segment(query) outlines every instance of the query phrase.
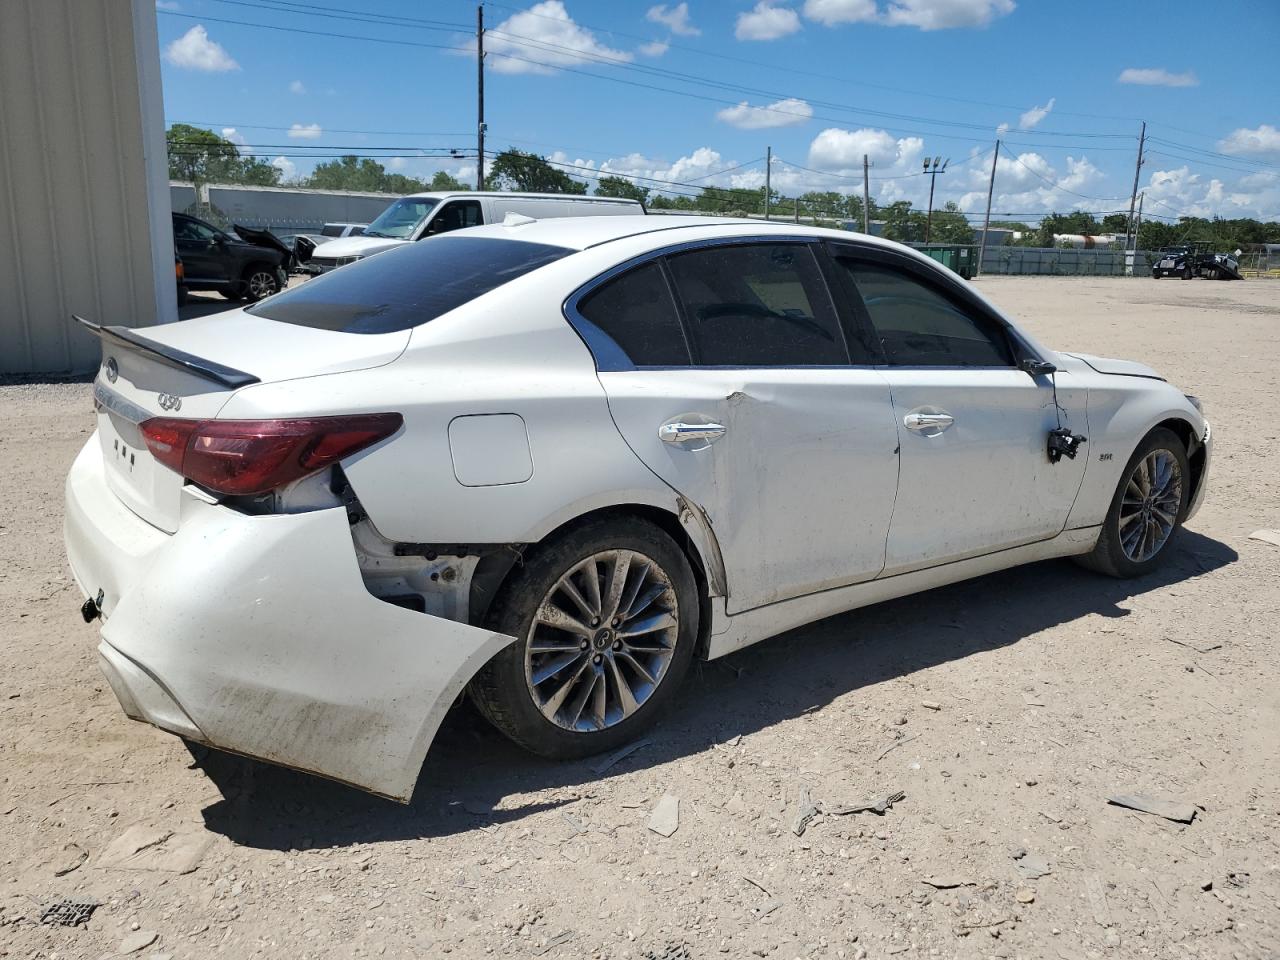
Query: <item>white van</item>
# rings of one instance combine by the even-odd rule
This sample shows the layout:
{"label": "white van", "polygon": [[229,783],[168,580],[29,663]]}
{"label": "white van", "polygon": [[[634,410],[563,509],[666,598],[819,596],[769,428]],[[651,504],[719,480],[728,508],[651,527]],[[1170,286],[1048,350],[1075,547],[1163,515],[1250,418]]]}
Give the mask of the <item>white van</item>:
{"label": "white van", "polygon": [[322,245],[322,255],[313,255],[306,259],[304,269],[311,273],[321,273],[395,247],[449,231],[503,221],[507,214],[513,213],[537,219],[590,216],[646,214],[643,204],[635,200],[579,195],[465,191],[461,192],[430,192],[411,195],[395,201],[365,228],[362,235],[332,240]]}

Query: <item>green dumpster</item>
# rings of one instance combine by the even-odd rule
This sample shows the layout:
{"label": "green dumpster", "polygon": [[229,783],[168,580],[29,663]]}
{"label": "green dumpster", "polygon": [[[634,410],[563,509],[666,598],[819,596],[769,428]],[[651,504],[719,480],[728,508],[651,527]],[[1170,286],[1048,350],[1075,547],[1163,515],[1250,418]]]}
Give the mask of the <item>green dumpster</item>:
{"label": "green dumpster", "polygon": [[915,246],[921,253],[939,262],[947,268],[958,274],[965,279],[972,279],[975,258],[974,250],[971,246],[958,245],[930,244]]}

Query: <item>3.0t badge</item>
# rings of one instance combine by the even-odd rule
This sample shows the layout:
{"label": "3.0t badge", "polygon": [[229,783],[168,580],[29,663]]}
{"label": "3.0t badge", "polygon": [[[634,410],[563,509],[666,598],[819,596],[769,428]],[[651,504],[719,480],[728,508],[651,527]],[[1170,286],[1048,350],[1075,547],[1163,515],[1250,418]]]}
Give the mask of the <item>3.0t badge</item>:
{"label": "3.0t badge", "polygon": [[176,411],[181,409],[181,397],[165,393],[162,393],[158,395],[159,406],[166,411]]}

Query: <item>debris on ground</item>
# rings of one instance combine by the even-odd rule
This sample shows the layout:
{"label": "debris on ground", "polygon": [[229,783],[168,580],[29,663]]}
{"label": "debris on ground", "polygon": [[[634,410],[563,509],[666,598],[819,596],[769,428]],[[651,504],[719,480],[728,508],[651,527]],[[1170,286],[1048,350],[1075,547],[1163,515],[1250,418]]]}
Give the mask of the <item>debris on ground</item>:
{"label": "debris on ground", "polygon": [[921,700],[921,706],[932,711],[940,711],[942,708],[941,704],[935,701],[929,700]]}
{"label": "debris on ground", "polygon": [[1190,824],[1197,813],[1197,808],[1192,804],[1167,799],[1136,795],[1117,795],[1108,798],[1108,803],[1140,812],[1154,815],[1177,822]]}
{"label": "debris on ground", "polygon": [[[877,758],[877,762],[884,759],[889,753],[902,746],[916,739],[919,735],[913,735],[896,741],[881,752]],[[903,721],[905,724],[905,717]]]}
{"label": "debris on ground", "polygon": [[89,853],[74,843],[68,843],[63,846],[62,851],[55,861],[54,875],[60,877],[75,871],[84,863]]}
{"label": "debris on ground", "polygon": [[146,930],[138,930],[125,937],[118,949],[118,953],[123,954],[135,953],[153,944],[158,938],[158,932]]}
{"label": "debris on ground", "polygon": [[833,816],[841,816],[865,812],[871,812],[882,815],[895,804],[905,799],[905,793],[901,791],[896,791],[885,795],[878,799],[869,801],[865,803],[852,805],[846,805],[829,808],[824,807],[821,812]]}
{"label": "debris on ground", "polygon": [[952,875],[934,875],[928,877],[922,878],[922,882],[936,889],[953,889],[965,886],[972,886],[976,885],[974,881],[962,878]]}
{"label": "debris on ground", "polygon": [[1218,642],[1204,642],[1186,641],[1170,637],[1164,637],[1168,641],[1186,647],[1202,654],[1223,648],[1223,644]]}
{"label": "debris on ground", "polygon": [[99,901],[79,898],[65,898],[49,904],[42,911],[39,918],[41,924],[64,926],[76,926],[87,923],[95,909],[101,905]]}
{"label": "debris on ground", "polygon": [[569,930],[564,930],[549,939],[544,945],[532,948],[529,952],[534,956],[540,956],[545,954],[569,941],[574,938],[574,933]]}
{"label": "debris on ground", "polygon": [[1273,545],[1280,546],[1280,530],[1266,529],[1261,529],[1253,532],[1249,535],[1249,539],[1265,542]]}
{"label": "debris on ground", "polygon": [[1019,903],[1026,904],[1032,903],[1035,899],[1035,895],[1034,891],[1026,887],[1019,887],[1015,893],[1015,898]]}
{"label": "debris on ground", "polygon": [[1112,922],[1106,897],[1104,884],[1100,876],[1096,874],[1089,874],[1084,879],[1085,890],[1093,918],[1096,924],[1104,928],[1109,928]]}
{"label": "debris on ground", "polygon": [[1037,879],[1048,875],[1052,872],[1050,864],[1040,856],[1022,850],[1015,858],[1015,865],[1020,874],[1026,879]]}
{"label": "debris on ground", "polygon": [[819,814],[820,810],[811,800],[809,791],[802,788],[791,828],[793,833],[798,837],[803,835],[807,827]]}
{"label": "debris on ground", "polygon": [[195,870],[213,838],[208,831],[190,824],[175,830],[138,821],[126,828],[124,832],[107,846],[96,863],[97,867],[187,874]]}
{"label": "debris on ground", "polygon": [[648,829],[664,837],[671,837],[679,827],[679,808],[680,802],[678,798],[669,794],[664,794],[655,806],[651,814],[648,824]]}
{"label": "debris on ground", "polygon": [[602,774],[622,760],[651,743],[650,739],[641,739],[627,745],[602,759],[590,768],[597,775]]}

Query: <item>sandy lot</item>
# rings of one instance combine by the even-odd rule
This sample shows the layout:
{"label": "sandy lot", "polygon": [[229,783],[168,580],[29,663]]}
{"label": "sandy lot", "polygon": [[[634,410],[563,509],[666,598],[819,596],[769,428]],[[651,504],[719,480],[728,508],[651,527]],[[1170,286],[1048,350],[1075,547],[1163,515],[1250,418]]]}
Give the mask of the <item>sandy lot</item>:
{"label": "sandy lot", "polygon": [[[645,747],[598,776],[593,761],[556,765],[528,757],[487,728],[468,705],[455,710],[430,753],[414,804],[406,808],[331,784],[231,757],[190,753],[178,739],[125,719],[95,665],[96,629],[81,624],[61,548],[61,482],[92,424],[86,383],[0,386],[0,638],[0,956],[100,958],[137,946],[136,957],[575,957],[642,958],[777,957],[1272,958],[1280,955],[1280,661],[1275,639],[1280,601],[1280,548],[1247,538],[1255,528],[1280,528],[1280,283],[998,278],[978,286],[1051,346],[1142,359],[1205,400],[1217,441],[1209,499],[1162,573],[1133,583],[1104,580],[1062,561],[1040,564],[827,620],[694,670],[679,708]],[[791,830],[803,793],[832,807],[898,791],[906,796],[886,813],[817,817],[800,837]],[[1189,826],[1107,805],[1114,793],[1147,793],[1200,805]],[[46,903],[77,896],[101,902],[85,927],[54,927],[36,922]],[[665,839],[645,827],[654,804],[666,793],[680,798],[680,829]]]}

